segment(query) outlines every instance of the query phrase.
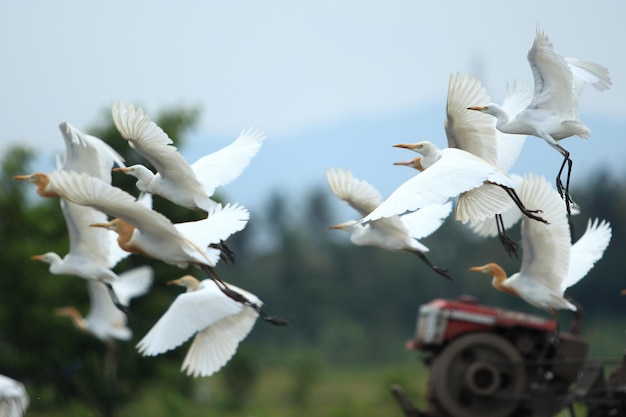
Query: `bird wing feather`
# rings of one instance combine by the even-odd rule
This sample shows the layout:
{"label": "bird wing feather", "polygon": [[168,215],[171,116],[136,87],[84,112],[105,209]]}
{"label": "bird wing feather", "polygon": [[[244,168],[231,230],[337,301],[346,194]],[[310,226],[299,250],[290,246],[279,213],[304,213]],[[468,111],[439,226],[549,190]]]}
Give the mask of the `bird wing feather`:
{"label": "bird wing feather", "polygon": [[57,171],[49,175],[50,180],[58,193],[64,198],[77,204],[90,206],[111,216],[119,218],[137,228],[141,230],[143,234],[150,234],[157,235],[159,239],[181,239],[180,233],[166,217],[159,213],[146,207],[132,196],[119,188],[110,185],[97,178],[75,172]]}
{"label": "bird wing feather", "polygon": [[[121,259],[130,253],[112,249],[114,245],[117,247],[116,237],[114,232],[101,228],[93,228],[88,225],[95,223],[107,222],[107,218],[105,214],[93,208],[73,203],[64,199],[60,199],[60,204],[66,223],[70,241],[70,253],[72,257],[76,257],[87,260],[92,263],[108,268],[113,268]],[[115,253],[115,257],[111,256]]]}
{"label": "bird wing feather", "polygon": [[400,186],[382,203],[373,211],[359,222],[363,223],[394,215],[416,210],[431,204],[443,204],[450,198],[454,197],[465,191],[478,187],[488,180],[508,186],[514,187],[515,183],[512,179],[492,165],[471,153],[455,148],[442,149],[442,157],[428,168],[406,181]]}
{"label": "bird wing feather", "polygon": [[241,311],[233,315],[225,317],[199,333],[195,337],[184,360],[181,370],[194,377],[206,377],[212,375],[224,366],[235,353],[240,342],[247,336],[254,326],[259,313],[249,307],[244,307]]}
{"label": "bird wing feather", "polygon": [[364,180],[359,180],[355,178],[350,170],[346,170],[329,168],[325,172],[327,181],[331,190],[335,196],[342,200],[354,209],[359,212],[361,216],[365,216],[383,202],[382,195],[374,187]]}
{"label": "bird wing feather", "polygon": [[154,356],[175,348],[183,343],[195,334],[205,329],[224,318],[239,313],[245,306],[229,298],[210,280],[206,280],[201,283],[201,287],[196,291],[180,294],[168,309],[141,341],[137,345],[139,352],[145,356]]}
{"label": "bird wing feather", "polygon": [[212,196],[217,188],[227,184],[239,177],[245,168],[250,164],[251,160],[259,151],[266,136],[264,132],[256,129],[244,129],[234,142],[223,148],[213,153],[202,157],[192,164],[191,167],[204,189],[208,196]]}
{"label": "bird wing feather", "polygon": [[529,105],[530,108],[542,108],[550,111],[566,120],[577,120],[577,110],[578,98],[574,93],[574,79],[573,74],[565,59],[554,51],[552,43],[538,26],[534,43],[530,49],[527,56],[533,74],[535,86],[533,99]]}
{"label": "bird wing feather", "polygon": [[66,149],[63,159],[61,169],[69,171],[84,172],[97,177],[108,183],[111,183],[111,168],[115,165],[124,167],[124,158],[111,147],[99,138],[89,135],[73,127],[70,123],[64,122],[59,126],[64,138]]}
{"label": "bird wing feather", "polygon": [[[129,340],[132,336],[131,330],[126,326],[127,322],[127,316],[115,306],[105,285],[101,282],[93,280],[87,280],[87,285],[90,302],[89,310],[85,318],[90,332],[100,339],[104,340],[108,338],[112,337],[122,340]],[[129,304],[119,300],[125,305]]]}
{"label": "bird wing feather", "polygon": [[23,384],[17,381],[3,375],[0,375],[0,416],[17,417],[22,416],[26,410],[29,404],[29,397],[25,389]]}
{"label": "bird wing feather", "polygon": [[563,292],[568,288],[574,285],[588,273],[597,261],[601,259],[611,239],[612,232],[610,224],[606,221],[599,222],[598,218],[594,220],[589,219],[585,233],[572,246],[568,272],[562,284],[562,290]]}
{"label": "bird wing feather", "polygon": [[[496,129],[497,155],[497,166],[504,171],[507,172],[511,169],[518,158],[526,139],[526,135],[504,133]],[[514,82],[507,85],[505,95],[501,106],[508,116],[512,120],[529,104],[533,96],[533,90],[528,83],[518,83]]]}
{"label": "bird wing feather", "polygon": [[154,167],[165,181],[175,184],[184,182],[199,190],[203,190],[202,186],[191,167],[178,151],[173,142],[164,131],[145,114],[141,108],[135,109],[132,104],[125,105],[121,100],[117,106],[112,104],[112,115],[114,123],[123,138],[129,141],[132,148],[147,159]]}
{"label": "bird wing feather", "polygon": [[450,76],[446,110],[446,117],[444,125],[448,141],[448,147],[462,149],[478,156],[495,165],[497,161],[498,153],[496,139],[495,119],[485,113],[467,110],[468,106],[485,105],[489,103],[490,99],[481,83],[477,78],[458,73]]}
{"label": "bird wing feather", "polygon": [[435,232],[441,226],[452,210],[452,203],[449,201],[443,204],[436,204],[428,205],[416,211],[404,214],[399,217],[408,233],[412,238],[419,239],[424,238]]}
{"label": "bird wing feather", "polygon": [[526,206],[543,210],[541,216],[550,223],[547,224],[523,217],[521,227],[523,258],[520,273],[520,279],[533,280],[539,280],[556,293],[560,294],[562,282],[567,273],[570,260],[570,234],[566,211],[562,199],[545,178],[531,174],[524,175],[520,198]]}
{"label": "bird wing feather", "polygon": [[575,95],[579,96],[582,90],[583,84],[590,84],[599,91],[605,91],[609,89],[612,84],[608,69],[601,65],[581,59],[569,57],[564,57],[565,60],[573,73],[575,85]]}
{"label": "bird wing feather", "polygon": [[224,206],[218,205],[211,211],[206,219],[196,221],[174,224],[178,231],[199,246],[204,247],[214,243],[218,243],[227,239],[233,234],[244,229],[249,219],[249,211],[244,207],[236,204],[234,205],[228,204]]}

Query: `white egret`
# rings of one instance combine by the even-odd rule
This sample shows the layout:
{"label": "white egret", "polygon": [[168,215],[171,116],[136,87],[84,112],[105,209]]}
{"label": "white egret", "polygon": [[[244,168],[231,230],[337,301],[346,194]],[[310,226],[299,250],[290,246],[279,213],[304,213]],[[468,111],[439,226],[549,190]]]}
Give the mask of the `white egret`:
{"label": "white egret", "polygon": [[13,379],[3,375],[0,375],[0,416],[13,417],[19,417],[23,416],[29,404],[29,397],[25,389],[23,384]]}
{"label": "white egret", "polygon": [[[106,221],[106,215],[88,207],[83,207],[61,199],[60,204],[65,219],[70,241],[70,251],[62,258],[52,251],[42,255],[36,255],[30,258],[51,264],[49,270],[53,274],[75,275],[90,280],[98,280],[105,284],[108,288],[114,303],[126,313],[126,308],[118,301],[111,285],[118,277],[111,269],[127,255],[116,245],[114,233],[103,230],[96,230],[88,226],[92,223]],[[122,157],[100,139],[84,133],[65,122],[59,126],[65,140],[65,153],[56,170],[63,171],[82,172],[99,178],[103,181],[110,183],[113,164],[124,166]],[[38,184],[38,194],[47,197],[59,197],[54,188],[54,183],[49,175],[37,173],[30,176],[15,177],[19,179],[28,179]]]}
{"label": "white egret", "polygon": [[[351,232],[351,242],[356,245],[363,246],[373,246],[392,251],[407,251],[413,253],[419,257],[434,271],[448,279],[452,279],[450,271],[436,266],[424,255],[429,249],[417,240],[433,233],[441,226],[451,210],[451,202],[446,202],[442,204],[433,204],[411,213],[379,219],[364,225],[353,220],[329,227],[333,229],[342,229]],[[365,181],[356,179],[351,172],[331,168],[326,170],[326,178],[332,192],[339,198],[356,210],[361,216],[365,216],[382,203],[382,196],[375,188]]]}
{"label": "white egret", "polygon": [[[588,138],[591,132],[589,128],[579,121],[578,101],[584,84],[590,84],[600,92],[610,88],[611,82],[607,68],[597,64],[575,58],[562,57],[555,52],[552,43],[538,26],[535,38],[527,56],[534,78],[534,96],[525,108],[515,115],[508,114],[506,110],[494,103],[469,106],[467,109],[481,111],[497,118],[496,128],[504,133],[531,135],[544,139],[548,144],[560,152],[564,158],[556,178],[557,189],[560,195],[565,198],[567,211],[571,215],[569,191],[570,176],[573,163],[568,152],[559,144],[560,140],[576,135],[582,138]],[[560,179],[566,163],[568,167],[565,187]]]}
{"label": "white egret", "polygon": [[[488,103],[490,100],[485,89],[477,78],[464,74],[450,75],[444,125],[449,147],[461,149],[471,153],[500,168],[503,172],[507,172],[517,159],[523,145],[525,136],[504,134],[495,129],[495,119],[485,114],[467,111],[467,107],[473,103]],[[513,204],[506,191],[494,184],[487,182],[476,188],[464,192],[459,195],[456,207],[456,219],[464,223],[469,221],[472,229],[478,228],[495,218],[497,233],[507,252],[516,254],[517,249],[515,243],[507,236],[502,215],[507,212],[507,220],[516,215],[518,220],[522,214]],[[532,96],[530,88],[515,83],[508,86],[503,106],[512,112],[519,112]],[[400,162],[395,164],[409,166],[422,170],[419,158],[408,162]]]}
{"label": "white egret", "polygon": [[[127,326],[127,318],[113,303],[103,283],[88,279],[87,284],[90,302],[89,312],[84,318],[74,306],[63,307],[55,309],[55,314],[70,318],[77,329],[93,336],[109,344],[113,339],[128,340],[132,337],[132,332]],[[131,299],[145,294],[149,289],[153,280],[153,269],[145,265],[120,274],[118,279],[113,282],[112,286],[121,304],[128,307]]]}
{"label": "white egret", "polygon": [[[95,176],[107,182],[111,183],[111,170],[114,165],[124,167],[124,158],[114,150],[107,144],[98,138],[87,134],[77,129],[67,122],[63,122],[59,126],[65,142],[65,153],[57,168],[68,171],[84,172],[90,175]],[[37,172],[29,175],[18,175],[13,178],[17,180],[25,180],[34,183],[37,187],[37,193],[43,197],[58,197],[58,195],[54,190],[54,185],[50,183],[48,174]]]}
{"label": "white egret", "polygon": [[565,290],[574,285],[585,276],[597,261],[601,258],[611,239],[611,227],[607,221],[590,220],[582,237],[572,246],[567,211],[563,208],[560,196],[543,177],[527,174],[524,178],[521,193],[523,202],[543,207],[543,215],[550,223],[544,224],[522,219],[521,228],[523,257],[520,271],[507,278],[505,271],[495,263],[470,268],[470,271],[481,272],[492,276],[492,284],[496,289],[519,297],[535,307],[549,311],[558,320],[557,309],[576,310],[576,306],[564,297]]}
{"label": "white egret", "polygon": [[[220,204],[210,211],[208,217],[202,220],[173,224],[166,217],[135,200],[131,195],[96,178],[73,172],[58,171],[51,174],[57,191],[62,197],[77,204],[90,206],[115,218],[109,222],[90,225],[115,231],[118,235],[117,244],[127,252],[148,256],[182,268],[194,265],[204,270],[216,283],[226,295],[244,304],[254,306],[245,296],[232,289],[221,280],[212,267],[220,260],[220,251],[210,246],[226,239],[234,233],[243,229],[249,218],[249,212],[241,206]],[[285,324],[282,320],[264,315],[263,319],[277,325]]]}
{"label": "white egret", "polygon": [[208,212],[215,208],[217,203],[210,199],[216,188],[228,184],[239,176],[257,153],[266,137],[262,131],[250,129],[244,130],[234,142],[214,153],[204,156],[190,166],[184,159],[165,132],[145,114],[141,108],[136,109],[130,104],[126,105],[121,101],[116,105],[112,104],[112,115],[115,125],[120,133],[129,143],[132,148],[148,160],[159,171],[155,174],[143,165],[135,165],[125,168],[118,168],[114,170],[126,173],[137,178],[137,186],[140,191],[159,195],[179,205]]}
{"label": "white egret", "polygon": [[[534,214],[538,211],[526,209],[515,192],[516,181],[507,174],[492,164],[469,152],[455,148],[440,149],[428,140],[413,144],[401,144],[393,146],[413,150],[423,155],[418,164],[424,170],[401,185],[380,205],[359,222],[363,223],[419,209],[431,204],[441,204],[463,192],[477,188],[487,182],[496,184],[503,188],[525,215],[539,221],[545,221],[540,217]],[[485,195],[485,204],[499,204],[498,194]]]}
{"label": "white egret", "polygon": [[259,314],[252,306],[260,307],[262,303],[255,295],[228,283],[228,285],[246,297],[251,302],[250,306],[236,302],[224,295],[212,281],[208,280],[199,281],[193,277],[188,275],[172,281],[168,281],[168,285],[179,285],[187,288],[186,292],[178,296],[169,308],[146,335],[136,346],[143,356],[155,356],[177,347],[195,335],[193,342],[184,360],[181,370],[195,377],[212,375],[225,365],[235,353],[239,344],[248,334],[254,325]]}

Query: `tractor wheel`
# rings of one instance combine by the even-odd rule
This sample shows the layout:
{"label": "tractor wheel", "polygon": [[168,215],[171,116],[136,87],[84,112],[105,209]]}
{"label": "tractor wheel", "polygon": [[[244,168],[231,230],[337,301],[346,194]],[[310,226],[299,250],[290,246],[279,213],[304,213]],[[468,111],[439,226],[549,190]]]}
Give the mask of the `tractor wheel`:
{"label": "tractor wheel", "polygon": [[519,405],[527,389],[527,377],[524,362],[520,354],[511,343],[502,337],[488,333],[474,333],[460,337],[449,344],[433,359],[430,377],[436,402],[453,417],[509,417]]}

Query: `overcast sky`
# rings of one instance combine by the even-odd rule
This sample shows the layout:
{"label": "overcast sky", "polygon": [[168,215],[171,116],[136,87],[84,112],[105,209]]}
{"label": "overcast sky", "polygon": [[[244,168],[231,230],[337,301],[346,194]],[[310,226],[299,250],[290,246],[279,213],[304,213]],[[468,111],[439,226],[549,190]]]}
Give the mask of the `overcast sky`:
{"label": "overcast sky", "polygon": [[[0,11],[0,50],[2,54],[0,102],[3,126],[0,136],[0,153],[17,141],[39,148],[45,155],[64,150],[58,126],[63,120],[83,129],[97,121],[113,100],[122,99],[142,106],[150,113],[177,104],[200,105],[203,110],[201,123],[184,152],[192,160],[219,147],[211,138],[233,139],[243,127],[253,126],[264,129],[270,136],[258,159],[232,188],[241,200],[253,185],[255,190],[280,187],[282,182],[309,183],[316,174],[323,182],[323,170],[332,165],[347,168],[369,166],[371,170],[354,173],[376,184],[376,173],[384,176],[392,161],[413,157],[389,146],[394,143],[429,139],[445,147],[442,125],[449,74],[459,71],[475,74],[484,82],[493,100],[500,102],[508,80],[533,80],[526,58],[539,23],[561,54],[590,60],[609,67],[614,86],[603,94],[588,88],[581,97],[581,118],[595,132],[606,132],[602,125],[623,127],[626,116],[624,76],[626,65],[621,43],[626,38],[625,3],[617,0],[591,4],[587,1],[528,1],[511,3],[498,1],[377,1],[209,1],[203,2],[111,1],[103,2],[66,1],[1,2]],[[622,160],[626,148],[621,131],[584,141],[575,138],[574,169],[620,155]],[[276,168],[287,158],[307,167],[289,174]],[[537,157],[529,152],[555,152],[543,143],[523,154],[527,161]],[[370,123],[374,123],[387,137],[368,136]],[[393,178],[383,191],[387,194],[400,180]],[[559,155],[551,155],[550,164],[558,170]],[[387,168],[372,170],[378,157]],[[312,132],[328,135],[314,141]],[[429,116],[437,106],[441,107],[437,117]],[[395,131],[390,123],[404,124]],[[424,136],[435,131],[438,137]]]}

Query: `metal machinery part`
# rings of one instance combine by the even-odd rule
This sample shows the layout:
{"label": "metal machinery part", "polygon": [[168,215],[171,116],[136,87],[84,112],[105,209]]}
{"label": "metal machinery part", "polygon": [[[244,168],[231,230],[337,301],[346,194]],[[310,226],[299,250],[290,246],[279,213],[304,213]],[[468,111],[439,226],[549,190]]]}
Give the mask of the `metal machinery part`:
{"label": "metal machinery part", "polygon": [[508,341],[502,337],[491,333],[480,332],[464,335],[454,340],[437,356],[433,360],[431,367],[431,381],[432,395],[437,404],[450,415],[454,417],[509,417],[519,405],[527,389],[527,373],[522,357],[516,348]]}

